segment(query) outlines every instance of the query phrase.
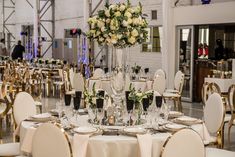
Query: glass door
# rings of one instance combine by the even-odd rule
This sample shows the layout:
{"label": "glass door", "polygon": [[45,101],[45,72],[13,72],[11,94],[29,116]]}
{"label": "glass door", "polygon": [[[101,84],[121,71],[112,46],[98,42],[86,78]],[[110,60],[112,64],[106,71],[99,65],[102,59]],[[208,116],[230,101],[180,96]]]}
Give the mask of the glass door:
{"label": "glass door", "polygon": [[185,74],[185,78],[184,83],[182,94],[182,100],[188,101],[192,102],[193,78],[193,35],[193,26],[180,26],[182,27],[177,27],[177,52],[176,50],[177,54],[176,60],[177,66],[176,71],[180,70],[181,71]]}

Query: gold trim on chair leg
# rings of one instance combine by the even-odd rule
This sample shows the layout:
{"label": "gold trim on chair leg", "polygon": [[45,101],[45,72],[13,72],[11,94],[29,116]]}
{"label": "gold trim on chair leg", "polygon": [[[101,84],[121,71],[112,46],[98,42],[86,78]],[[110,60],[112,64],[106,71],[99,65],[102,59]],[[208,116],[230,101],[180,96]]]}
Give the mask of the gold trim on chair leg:
{"label": "gold trim on chair leg", "polygon": [[4,138],[3,137],[3,131],[2,122],[3,118],[1,116],[0,118],[0,139]]}

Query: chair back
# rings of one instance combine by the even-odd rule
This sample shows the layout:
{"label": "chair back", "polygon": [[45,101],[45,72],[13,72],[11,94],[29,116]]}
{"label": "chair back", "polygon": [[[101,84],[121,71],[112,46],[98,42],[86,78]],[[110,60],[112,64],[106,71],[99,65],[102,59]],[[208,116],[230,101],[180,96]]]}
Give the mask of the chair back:
{"label": "chair back", "polygon": [[77,91],[78,89],[78,91],[82,91],[83,93],[84,89],[84,79],[81,73],[74,73],[73,82],[72,80],[73,84],[73,88]]}
{"label": "chair back", "polygon": [[21,92],[17,94],[13,105],[13,114],[16,125],[18,125],[24,120],[27,118],[36,114],[36,107],[35,102],[32,96],[29,94],[25,92]]}
{"label": "chair back", "polygon": [[101,86],[101,80],[97,79],[90,79],[89,78],[88,83],[87,87],[88,85],[88,90],[89,92],[93,90],[93,85],[95,89],[99,89]]}
{"label": "chair back", "polygon": [[69,77],[71,84],[72,88],[74,88],[74,80],[73,82],[74,78],[74,73],[75,75],[74,70],[75,69],[71,68],[69,70]]}
{"label": "chair back", "polygon": [[65,133],[61,128],[53,124],[49,123],[45,123],[45,124],[40,125],[37,129],[34,136],[32,146],[32,156],[35,157],[72,157],[72,150],[66,134]]}
{"label": "chair back", "polygon": [[178,71],[175,76],[174,81],[174,87],[178,92],[179,90],[179,94],[181,94],[183,89],[184,81],[184,77],[185,77],[184,73],[183,73],[180,71]]}
{"label": "chair back", "polygon": [[159,92],[161,96],[164,92],[166,87],[166,80],[164,76],[162,75],[157,75],[154,80],[153,83],[153,89],[154,91],[158,91],[158,94]]}
{"label": "chair back", "polygon": [[214,93],[217,93],[221,95],[221,91],[219,86],[217,86],[219,85],[214,82],[210,83],[209,82],[208,89],[208,94],[209,96]]}
{"label": "chair back", "polygon": [[104,72],[103,69],[99,68],[98,68],[94,71],[93,78],[98,79],[103,77],[104,76]]}
{"label": "chair back", "polygon": [[157,76],[164,76],[162,77],[166,78],[166,74],[164,70],[163,69],[159,69],[155,72],[154,76],[154,80]]}
{"label": "chair back", "polygon": [[183,129],[177,132],[165,142],[164,147],[162,152],[161,157],[205,157],[205,150],[203,142],[199,134],[194,131],[190,129]]}
{"label": "chair back", "polygon": [[217,93],[213,93],[213,94],[209,96],[208,100],[206,102],[204,109],[204,116],[205,124],[209,132],[212,134],[216,133],[221,130],[224,122],[225,110],[224,103],[223,105],[222,97]]}
{"label": "chair back", "polygon": [[234,84],[230,86],[228,92],[228,101],[231,112],[232,115],[234,113],[235,114],[234,110],[235,112],[235,84]]}
{"label": "chair back", "polygon": [[207,102],[208,96],[208,87],[209,83],[208,82],[204,82],[202,88],[201,92],[202,102],[204,106],[205,104],[206,100]]}

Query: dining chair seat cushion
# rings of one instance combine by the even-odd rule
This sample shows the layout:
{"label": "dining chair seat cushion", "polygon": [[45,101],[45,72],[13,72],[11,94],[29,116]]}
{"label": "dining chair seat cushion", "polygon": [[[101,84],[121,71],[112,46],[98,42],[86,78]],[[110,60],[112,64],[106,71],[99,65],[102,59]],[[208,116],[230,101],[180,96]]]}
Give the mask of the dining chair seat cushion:
{"label": "dining chair seat cushion", "polygon": [[163,93],[163,97],[167,98],[171,98],[180,97],[180,95],[175,93],[171,93],[165,92]]}
{"label": "dining chair seat cushion", "polygon": [[209,145],[211,143],[215,143],[217,141],[217,137],[215,136],[210,136],[207,140],[203,141],[205,145]]}
{"label": "dining chair seat cushion", "polygon": [[20,143],[9,143],[5,144],[0,144],[0,156],[15,156],[20,155]]}
{"label": "dining chair seat cushion", "polygon": [[75,89],[70,90],[72,91],[66,91],[66,94],[71,95],[75,95]]}
{"label": "dining chair seat cushion", "polygon": [[165,93],[166,92],[171,93],[179,93],[179,91],[174,89],[166,89]]}
{"label": "dining chair seat cushion", "polygon": [[224,150],[223,149],[211,148],[207,147],[206,150],[206,157],[235,157],[235,152]]}

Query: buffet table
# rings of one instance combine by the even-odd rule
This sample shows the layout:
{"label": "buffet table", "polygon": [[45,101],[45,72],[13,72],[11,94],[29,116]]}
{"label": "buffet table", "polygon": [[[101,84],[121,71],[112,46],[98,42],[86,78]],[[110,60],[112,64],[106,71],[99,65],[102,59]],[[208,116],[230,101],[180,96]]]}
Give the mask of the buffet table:
{"label": "buffet table", "polygon": [[[132,136],[122,135],[103,135],[99,135],[93,136],[89,138],[88,144],[86,152],[86,157],[123,157],[144,157],[140,155],[140,147],[138,143],[138,138]],[[34,125],[40,125],[37,122],[25,121],[21,123],[20,129],[21,151],[27,153],[31,153],[32,149],[32,141],[34,133],[37,127]],[[155,133],[151,133],[152,143],[150,146],[145,144],[144,148],[150,148],[152,151],[152,157],[160,157],[161,152],[164,144],[166,140],[170,137],[172,133],[168,132],[157,132]],[[206,125],[199,123],[201,124],[196,124],[191,126],[191,128],[199,133],[204,141],[209,141],[210,137],[208,131],[204,126]],[[77,118],[75,123],[79,126],[90,125],[88,122],[88,115],[84,115]],[[72,144],[76,133],[72,134],[67,133]],[[72,145],[73,150],[79,148],[79,145],[76,146]],[[71,120],[71,124],[72,122],[74,120]]]}

